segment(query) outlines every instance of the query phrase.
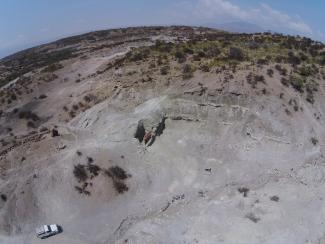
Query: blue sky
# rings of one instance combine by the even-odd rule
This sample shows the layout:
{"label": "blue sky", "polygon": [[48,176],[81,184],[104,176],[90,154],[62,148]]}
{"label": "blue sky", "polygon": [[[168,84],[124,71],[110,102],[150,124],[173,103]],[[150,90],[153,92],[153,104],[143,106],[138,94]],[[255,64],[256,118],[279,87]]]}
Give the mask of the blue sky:
{"label": "blue sky", "polygon": [[122,0],[118,1],[114,0],[0,0],[0,58],[19,50],[60,38],[93,30],[117,27],[144,25],[168,25],[172,24],[201,25],[208,23],[214,23],[218,24],[236,21],[241,21],[256,24],[267,30],[307,36],[317,40],[325,41],[325,17],[323,13],[325,9],[325,0],[266,0],[262,1],[254,0]]}

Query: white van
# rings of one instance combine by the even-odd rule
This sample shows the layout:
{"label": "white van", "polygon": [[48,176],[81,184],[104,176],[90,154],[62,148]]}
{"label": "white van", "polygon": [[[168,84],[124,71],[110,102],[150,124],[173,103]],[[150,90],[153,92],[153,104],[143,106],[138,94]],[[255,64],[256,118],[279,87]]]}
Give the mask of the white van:
{"label": "white van", "polygon": [[57,234],[61,232],[61,228],[57,225],[55,224],[51,224],[53,225],[44,225],[41,227],[36,229],[36,233],[38,238],[44,239]]}

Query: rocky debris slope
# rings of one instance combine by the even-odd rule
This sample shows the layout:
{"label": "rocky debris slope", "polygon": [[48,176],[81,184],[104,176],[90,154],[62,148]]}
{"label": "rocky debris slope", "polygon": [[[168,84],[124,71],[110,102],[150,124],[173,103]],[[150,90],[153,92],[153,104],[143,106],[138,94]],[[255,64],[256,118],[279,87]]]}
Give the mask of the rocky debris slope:
{"label": "rocky debris slope", "polygon": [[48,239],[50,243],[324,243],[324,136],[324,45],[307,39],[268,34],[234,35],[207,29],[184,27],[168,27],[113,30],[89,34],[59,41],[18,54],[1,61],[2,66],[15,67],[17,59],[22,65],[25,55],[35,55],[35,60],[43,60],[45,52],[58,52],[61,48],[74,47],[73,55],[50,63],[37,62],[23,69],[16,79],[12,74],[5,77],[15,78],[2,88],[0,137],[2,145],[0,153],[0,241],[7,243],[39,243],[34,234],[34,228],[45,223],[57,223],[63,226],[63,233]]}

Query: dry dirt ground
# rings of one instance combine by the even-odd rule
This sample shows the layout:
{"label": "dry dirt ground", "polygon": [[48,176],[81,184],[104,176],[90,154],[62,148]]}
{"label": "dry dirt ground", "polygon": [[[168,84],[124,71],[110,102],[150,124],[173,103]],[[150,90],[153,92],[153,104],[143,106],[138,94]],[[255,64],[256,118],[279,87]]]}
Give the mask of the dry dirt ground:
{"label": "dry dirt ground", "polygon": [[[152,70],[144,63],[132,64],[102,73],[96,73],[112,61],[126,54],[132,46],[150,45],[150,41],[125,44],[88,54],[86,58],[76,58],[61,62],[64,67],[54,72],[56,76],[49,82],[40,81],[44,74],[38,71],[30,74],[34,82],[25,86],[34,91],[26,93],[11,104],[3,106],[4,113],[1,117],[1,139],[11,142],[1,149],[0,170],[0,193],[4,196],[0,202],[0,243],[12,244],[51,243],[71,244],[134,243],[187,243],[280,244],[325,243],[325,161],[324,157],[325,119],[324,80],[319,80],[320,85],[313,104],[308,103],[300,94],[290,87],[282,86],[278,72],[271,78],[266,75],[267,69],[274,66],[252,67],[246,64],[235,73],[230,81],[224,82],[227,72],[205,72],[196,71],[191,79],[185,81],[174,70],[167,78]],[[37,239],[34,230],[38,225],[56,223],[62,226],[63,233],[44,240]],[[37,114],[41,122],[36,129],[26,126],[26,121],[17,118],[14,108],[27,108]],[[252,70],[267,77],[265,84],[259,84],[255,90],[246,82],[246,76]],[[142,128],[146,131],[155,130],[157,135],[146,144],[134,137]],[[80,164],[87,172],[87,179],[78,181],[74,174],[75,166]],[[296,112],[288,103],[293,97],[297,101],[299,108]],[[21,85],[22,79],[18,79],[4,89],[11,89]],[[169,34],[152,36],[152,40],[173,38]],[[154,80],[147,82],[140,81],[150,73]],[[91,173],[89,165],[99,166],[98,172]],[[120,169],[120,174],[112,172],[113,167]],[[52,137],[54,127],[58,132],[58,136]],[[47,97],[39,99],[43,93]]]}

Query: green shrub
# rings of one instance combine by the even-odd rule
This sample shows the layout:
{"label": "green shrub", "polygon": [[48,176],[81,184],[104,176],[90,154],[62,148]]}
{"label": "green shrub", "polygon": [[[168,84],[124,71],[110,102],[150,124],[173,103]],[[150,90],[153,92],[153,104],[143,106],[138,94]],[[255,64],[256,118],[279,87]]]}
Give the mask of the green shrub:
{"label": "green shrub", "polygon": [[44,73],[51,72],[54,72],[58,70],[63,68],[63,65],[59,63],[54,63],[49,65],[41,71]]}
{"label": "green shrub", "polygon": [[290,79],[290,83],[293,88],[301,93],[303,92],[303,88],[304,88],[305,81],[302,77],[296,76],[291,76]]}
{"label": "green shrub", "polygon": [[160,52],[166,53],[170,53],[171,52],[173,48],[173,44],[171,43],[166,43],[165,41],[157,40],[155,44],[154,49]]}
{"label": "green shrub", "polygon": [[294,55],[294,54],[293,52],[289,52],[288,55],[288,59],[287,59],[290,64],[295,65],[299,65],[301,62],[300,58],[298,56]]}
{"label": "green shrub", "polygon": [[176,50],[175,57],[179,63],[184,63],[186,61],[186,57],[185,53],[179,50],[177,52]]}
{"label": "green shrub", "polygon": [[221,52],[218,47],[214,46],[207,48],[206,53],[206,57],[209,58],[215,58],[219,56]]}
{"label": "green shrub", "polygon": [[319,58],[319,64],[323,66],[325,66],[325,55]]}
{"label": "green shrub", "polygon": [[193,49],[192,49],[188,47],[183,47],[183,52],[187,54],[194,54],[194,53]]}
{"label": "green shrub", "polygon": [[298,71],[300,75],[307,77],[312,75],[313,72],[311,67],[309,66],[302,65],[304,66],[300,67]]}
{"label": "green shrub", "polygon": [[244,60],[244,55],[243,51],[239,48],[235,47],[230,47],[229,50],[228,58],[233,60],[242,61]]}

